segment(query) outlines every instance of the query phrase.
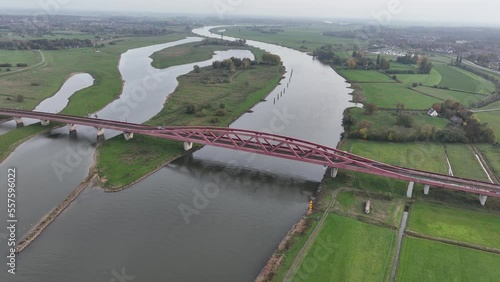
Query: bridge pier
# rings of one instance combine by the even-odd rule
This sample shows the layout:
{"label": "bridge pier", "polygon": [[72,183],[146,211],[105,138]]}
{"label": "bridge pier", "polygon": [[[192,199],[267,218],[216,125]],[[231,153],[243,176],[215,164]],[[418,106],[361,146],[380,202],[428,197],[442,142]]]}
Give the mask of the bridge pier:
{"label": "bridge pier", "polygon": [[193,143],[191,142],[184,142],[184,150],[187,151],[191,150],[193,146]]}
{"label": "bridge pier", "polygon": [[124,137],[126,141],[127,141],[133,138],[134,137],[134,133],[124,132],[123,135],[124,133]]}
{"label": "bridge pier", "polygon": [[99,137],[104,135],[104,128],[95,128],[98,130],[97,135]]}
{"label": "bridge pier", "polygon": [[336,177],[338,173],[338,168],[334,167],[331,167],[330,170],[330,177],[335,178],[336,178]]}
{"label": "bridge pier", "polygon": [[415,182],[414,184],[414,182],[410,182],[408,186],[407,192],[407,196],[408,198],[412,198],[412,194]]}
{"label": "bridge pier", "polygon": [[424,188],[424,195],[428,195],[429,194],[430,186],[431,185],[425,185]]}
{"label": "bridge pier", "polygon": [[16,121],[16,126],[19,127],[25,126],[24,125],[24,123],[22,118],[20,117],[14,117],[15,123]]}
{"label": "bridge pier", "polygon": [[482,206],[484,206],[486,204],[487,196],[485,195],[479,195],[479,200]]}
{"label": "bridge pier", "polygon": [[51,121],[46,120],[42,120],[40,121],[42,126],[48,126],[50,122]]}
{"label": "bridge pier", "polygon": [[76,126],[73,124],[67,124],[68,128],[70,133],[76,132]]}

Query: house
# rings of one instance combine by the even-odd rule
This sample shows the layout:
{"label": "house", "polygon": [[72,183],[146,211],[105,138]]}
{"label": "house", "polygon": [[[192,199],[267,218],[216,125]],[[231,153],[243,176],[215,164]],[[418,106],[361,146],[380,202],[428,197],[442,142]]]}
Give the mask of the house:
{"label": "house", "polygon": [[437,117],[438,115],[437,111],[434,109],[432,108],[428,110],[427,114],[432,117]]}

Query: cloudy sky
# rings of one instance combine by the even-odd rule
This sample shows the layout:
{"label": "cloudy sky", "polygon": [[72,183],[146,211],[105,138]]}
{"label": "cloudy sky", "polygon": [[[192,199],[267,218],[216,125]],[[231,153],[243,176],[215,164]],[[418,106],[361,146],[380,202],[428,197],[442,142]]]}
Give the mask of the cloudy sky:
{"label": "cloudy sky", "polygon": [[142,0],[138,1],[120,0],[2,0],[1,9],[14,8],[28,8],[55,14],[78,10],[150,12],[207,14],[217,16],[262,15],[269,15],[299,17],[319,17],[327,19],[342,18],[358,18],[394,22],[405,21],[412,21],[468,23],[479,23],[500,25],[500,1],[494,0],[306,0],[175,0]]}

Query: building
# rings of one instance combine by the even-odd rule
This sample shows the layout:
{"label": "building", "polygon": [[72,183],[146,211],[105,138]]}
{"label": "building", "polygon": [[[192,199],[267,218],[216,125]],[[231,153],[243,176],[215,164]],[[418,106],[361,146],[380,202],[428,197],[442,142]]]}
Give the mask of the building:
{"label": "building", "polygon": [[434,109],[432,108],[428,110],[427,114],[432,117],[437,117],[438,115],[437,111]]}

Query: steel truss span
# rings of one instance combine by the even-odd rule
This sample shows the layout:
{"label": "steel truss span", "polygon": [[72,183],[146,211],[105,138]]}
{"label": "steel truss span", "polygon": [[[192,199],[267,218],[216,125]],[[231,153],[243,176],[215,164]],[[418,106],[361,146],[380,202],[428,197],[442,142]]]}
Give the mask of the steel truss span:
{"label": "steel truss span", "polygon": [[500,197],[500,185],[476,180],[456,177],[424,171],[389,165],[330,147],[295,138],[268,133],[242,129],[211,127],[159,127],[86,117],[80,117],[67,115],[8,109],[0,109],[0,116],[38,119],[47,124],[47,121],[63,123],[72,126],[77,125],[94,127],[101,131],[107,129],[121,131],[127,134],[140,134],[189,143],[194,143],[243,151],[325,166],[332,168],[343,169],[428,185],[439,188],[444,188],[468,192],[487,196]]}

